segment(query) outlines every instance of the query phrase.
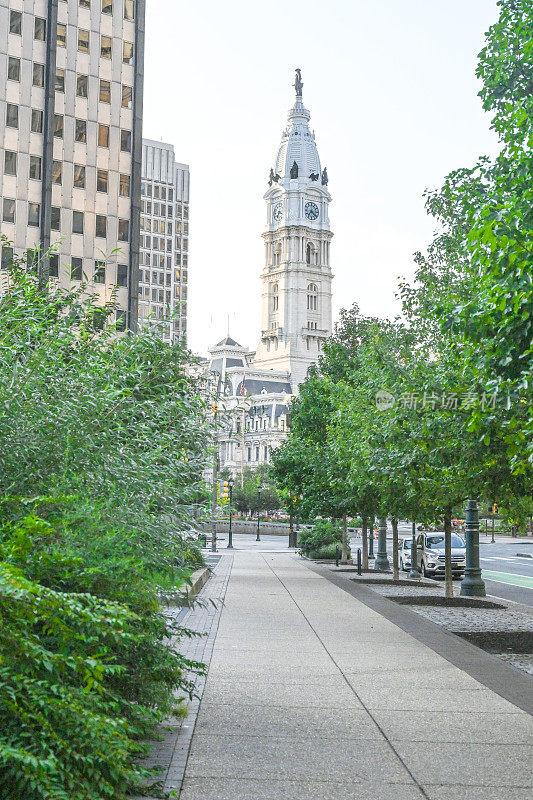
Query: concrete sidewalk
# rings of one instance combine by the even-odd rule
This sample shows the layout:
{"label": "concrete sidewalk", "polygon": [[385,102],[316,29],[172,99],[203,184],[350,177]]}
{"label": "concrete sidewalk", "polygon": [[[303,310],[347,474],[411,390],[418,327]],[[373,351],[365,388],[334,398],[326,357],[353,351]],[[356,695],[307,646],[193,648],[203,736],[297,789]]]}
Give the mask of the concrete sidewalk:
{"label": "concrete sidewalk", "polygon": [[182,800],[415,800],[524,800],[531,797],[533,725],[529,715],[483,685],[405,631],[289,554],[236,552],[183,782]]}

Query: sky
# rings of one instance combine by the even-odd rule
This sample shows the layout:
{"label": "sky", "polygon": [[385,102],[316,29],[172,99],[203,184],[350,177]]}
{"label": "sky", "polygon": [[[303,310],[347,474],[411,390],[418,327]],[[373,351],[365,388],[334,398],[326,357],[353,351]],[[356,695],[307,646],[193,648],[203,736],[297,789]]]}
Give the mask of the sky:
{"label": "sky", "polygon": [[228,327],[233,338],[254,351],[260,332],[260,278],[265,254],[261,234],[266,224],[266,206],[263,197],[294,96],[294,68],[302,68],[304,105],[310,110],[321,162],[328,170],[331,207],[334,320],[340,309],[357,302],[364,314],[393,318],[401,310],[395,294],[399,275],[408,278],[414,273],[413,253],[428,246],[436,224],[424,211],[424,190],[438,188],[450,170],[472,164],[480,154],[495,154],[498,145],[477,93],[481,87],[474,73],[486,30],[498,19],[497,0],[308,0],[303,2],[242,0],[148,0],[145,73],[144,136],[174,144],[177,160],[190,165],[191,178],[188,328],[190,349],[201,354],[226,335]]}

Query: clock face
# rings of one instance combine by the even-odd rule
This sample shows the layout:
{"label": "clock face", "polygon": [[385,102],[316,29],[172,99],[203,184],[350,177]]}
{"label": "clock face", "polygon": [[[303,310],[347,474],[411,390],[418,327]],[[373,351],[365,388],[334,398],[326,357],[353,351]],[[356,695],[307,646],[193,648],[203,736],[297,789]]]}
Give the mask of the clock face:
{"label": "clock face", "polygon": [[283,207],[282,203],[278,203],[274,206],[273,211],[273,218],[277,223],[281,220],[283,212]]}
{"label": "clock face", "polygon": [[307,202],[305,205],[305,215],[308,219],[312,221],[316,220],[319,216],[319,209],[315,202]]}

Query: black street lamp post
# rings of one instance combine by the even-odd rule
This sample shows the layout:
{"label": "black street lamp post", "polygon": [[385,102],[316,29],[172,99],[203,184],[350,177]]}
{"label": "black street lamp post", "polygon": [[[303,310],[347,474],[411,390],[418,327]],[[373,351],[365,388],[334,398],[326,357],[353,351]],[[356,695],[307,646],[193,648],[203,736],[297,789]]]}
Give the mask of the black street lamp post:
{"label": "black street lamp post", "polygon": [[486,596],[485,584],[481,577],[481,571],[479,557],[479,520],[477,499],[470,499],[467,504],[465,518],[466,562],[465,573],[461,584],[460,595],[465,596],[482,597]]}
{"label": "black street lamp post", "polygon": [[257,490],[258,497],[257,518],[257,530],[256,541],[259,542],[260,540],[260,503],[262,488],[260,485]]}
{"label": "black street lamp post", "polygon": [[229,527],[228,542],[227,549],[233,549],[232,536],[232,493],[234,484],[234,480],[232,476],[228,481],[229,493]]}
{"label": "black street lamp post", "polygon": [[412,521],[412,530],[411,553],[411,570],[409,574],[409,578],[416,579],[420,578],[420,573],[418,569],[417,558],[417,552],[416,529],[416,523]]}
{"label": "black street lamp post", "polygon": [[374,571],[386,571],[390,570],[390,565],[387,554],[386,536],[387,528],[387,522],[386,518],[379,518],[378,549],[377,555],[374,566]]}

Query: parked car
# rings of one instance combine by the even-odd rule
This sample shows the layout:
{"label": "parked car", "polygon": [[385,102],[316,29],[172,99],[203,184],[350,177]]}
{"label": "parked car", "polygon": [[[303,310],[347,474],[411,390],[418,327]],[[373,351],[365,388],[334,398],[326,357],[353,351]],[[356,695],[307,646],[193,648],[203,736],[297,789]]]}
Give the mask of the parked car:
{"label": "parked car", "polygon": [[410,571],[411,567],[411,552],[412,536],[408,537],[401,537],[399,540],[399,564],[400,570],[406,571]]}
{"label": "parked car", "polygon": [[[444,533],[424,533],[417,536],[417,564],[423,576],[435,576],[444,577],[445,569]],[[457,534],[451,533],[451,545],[452,573],[454,578],[461,578],[464,574],[466,563],[466,548],[465,541]]]}

